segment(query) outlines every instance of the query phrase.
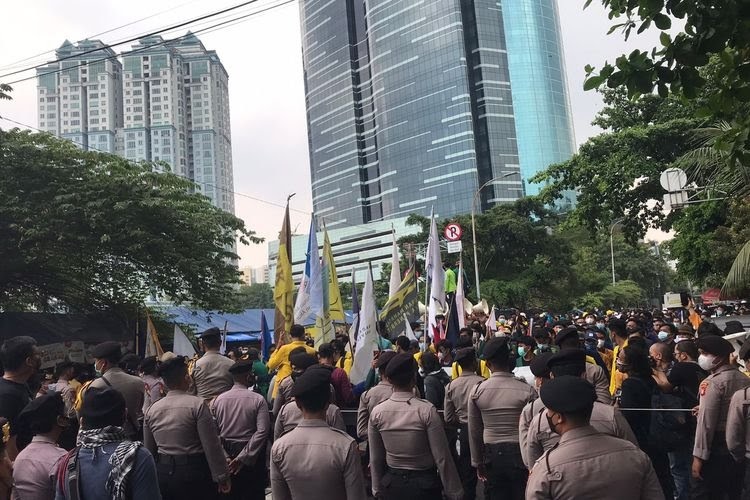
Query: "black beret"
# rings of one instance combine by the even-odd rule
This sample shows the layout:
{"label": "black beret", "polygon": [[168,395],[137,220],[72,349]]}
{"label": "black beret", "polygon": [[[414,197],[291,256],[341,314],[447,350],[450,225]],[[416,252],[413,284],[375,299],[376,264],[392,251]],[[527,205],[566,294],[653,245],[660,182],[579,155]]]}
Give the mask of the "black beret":
{"label": "black beret", "polygon": [[456,362],[460,362],[466,359],[476,359],[476,353],[473,347],[468,347],[460,349],[456,352],[455,358],[454,358]]}
{"label": "black beret", "polygon": [[324,389],[328,390],[331,380],[332,368],[327,366],[318,364],[310,367],[301,375],[295,381],[291,393],[292,397],[298,397],[308,393]]}
{"label": "black beret", "polygon": [[391,350],[387,350],[380,353],[375,363],[375,368],[385,368],[389,363],[397,354],[396,352]]}
{"label": "black beret", "polygon": [[400,353],[395,356],[389,361],[385,371],[385,375],[390,378],[396,376],[406,373],[411,373],[417,370],[417,364],[412,354],[404,353]]}
{"label": "black beret", "polygon": [[559,346],[563,342],[568,339],[572,338],[579,339],[579,335],[577,327],[570,326],[572,327],[567,327],[560,331],[556,336],[555,340],[555,344]]}
{"label": "black beret", "polygon": [[185,356],[177,356],[161,363],[158,368],[157,372],[160,377],[172,373],[176,370],[184,369],[187,365]]}
{"label": "black beret", "polygon": [[540,391],[540,396],[544,405],[550,410],[564,414],[567,413],[577,413],[592,409],[596,398],[596,393],[593,385],[580,377],[568,376],[560,376],[552,379],[542,384]]}
{"label": "black beret", "polygon": [[38,428],[48,427],[47,423],[52,419],[55,419],[64,414],[65,406],[61,393],[53,392],[36,398],[27,404],[18,416],[18,420],[22,422],[35,433]]}
{"label": "black beret", "polygon": [[95,428],[102,425],[99,423],[108,422],[114,418],[124,418],[126,403],[122,394],[117,390],[110,388],[101,389],[97,388],[89,388],[85,391],[82,406],[80,412],[81,417],[88,428]]}
{"label": "black beret", "polygon": [[565,348],[552,355],[549,359],[547,364],[550,371],[554,366],[563,365],[574,365],[579,366],[583,371],[585,368],[586,358],[586,354],[583,349],[573,348]]}
{"label": "black beret", "polygon": [[115,341],[107,341],[97,345],[92,349],[91,353],[94,359],[108,359],[117,358],[119,362],[119,360],[122,356],[121,351],[121,347],[119,343]]}
{"label": "black beret", "polygon": [[736,320],[733,320],[726,323],[724,331],[724,335],[728,335],[738,333],[745,332],[744,327],[741,322]]}
{"label": "black beret", "polygon": [[507,358],[510,352],[508,345],[507,338],[503,337],[494,337],[485,344],[483,352],[484,359],[489,360],[500,358]]}
{"label": "black beret", "polygon": [[234,375],[237,374],[243,374],[251,372],[253,367],[253,363],[248,361],[238,361],[233,365],[229,368],[229,372]]}
{"label": "black beret", "polygon": [[298,369],[305,370],[310,367],[314,365],[318,364],[318,360],[316,356],[309,354],[306,352],[301,352],[290,356],[290,364]]}
{"label": "black beret", "polygon": [[549,378],[550,374],[550,369],[548,365],[550,358],[555,354],[549,351],[548,351],[535,356],[531,361],[529,366],[532,373],[535,377],[545,378]]}
{"label": "black beret", "polygon": [[728,341],[722,337],[714,335],[706,335],[708,336],[701,337],[697,340],[696,344],[698,348],[710,354],[718,356],[727,356],[734,351],[733,345]]}
{"label": "black beret", "polygon": [[213,327],[206,330],[200,334],[200,338],[215,337],[219,338],[220,336],[221,338],[221,330],[217,327]]}

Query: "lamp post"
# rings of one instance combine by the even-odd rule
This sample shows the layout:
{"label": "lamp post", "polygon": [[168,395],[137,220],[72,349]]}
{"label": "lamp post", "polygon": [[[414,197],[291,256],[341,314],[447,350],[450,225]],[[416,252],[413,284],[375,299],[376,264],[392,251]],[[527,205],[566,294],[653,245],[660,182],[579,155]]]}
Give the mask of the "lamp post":
{"label": "lamp post", "polygon": [[612,283],[614,285],[616,284],[615,265],[614,255],[613,236],[613,231],[616,226],[624,221],[624,218],[621,218],[614,221],[610,226],[610,239],[611,261]]}
{"label": "lamp post", "polygon": [[474,195],[472,203],[471,221],[472,225],[473,251],[475,276],[477,300],[481,300],[481,296],[479,280],[479,272],[477,256],[476,233],[475,223],[476,205],[477,200],[482,189],[484,188],[493,182],[515,175],[520,175],[520,172],[508,172],[510,173],[505,173],[486,182],[478,188]]}

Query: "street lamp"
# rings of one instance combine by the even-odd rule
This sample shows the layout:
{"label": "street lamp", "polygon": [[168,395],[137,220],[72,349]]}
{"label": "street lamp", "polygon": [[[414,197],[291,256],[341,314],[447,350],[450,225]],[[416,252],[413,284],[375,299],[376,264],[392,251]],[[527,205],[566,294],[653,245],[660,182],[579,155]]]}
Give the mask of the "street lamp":
{"label": "street lamp", "polygon": [[474,195],[472,203],[471,221],[472,225],[473,250],[477,300],[481,299],[479,280],[479,272],[477,256],[476,234],[475,223],[476,203],[482,189],[494,182],[514,175],[520,175],[520,172],[509,172],[503,174],[488,181],[478,188]]}
{"label": "street lamp", "polygon": [[610,229],[610,239],[611,261],[612,283],[614,285],[616,284],[615,267],[614,255],[613,236],[613,231],[616,226],[624,221],[624,217],[616,220],[611,224]]}

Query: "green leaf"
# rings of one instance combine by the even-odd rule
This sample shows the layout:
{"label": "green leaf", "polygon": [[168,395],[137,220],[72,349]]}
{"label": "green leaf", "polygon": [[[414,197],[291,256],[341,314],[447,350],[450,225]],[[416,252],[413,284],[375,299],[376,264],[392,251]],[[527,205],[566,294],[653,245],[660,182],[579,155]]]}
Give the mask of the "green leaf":
{"label": "green leaf", "polygon": [[662,32],[660,35],[660,43],[664,46],[666,47],[670,45],[672,41],[670,36],[667,32]]}
{"label": "green leaf", "polygon": [[606,77],[598,75],[587,78],[584,82],[584,86],[583,87],[584,91],[589,91],[597,88],[603,84],[606,80]]}
{"label": "green leaf", "polygon": [[655,24],[658,29],[663,30],[668,30],[671,26],[671,19],[667,15],[660,13],[654,15],[653,19]]}

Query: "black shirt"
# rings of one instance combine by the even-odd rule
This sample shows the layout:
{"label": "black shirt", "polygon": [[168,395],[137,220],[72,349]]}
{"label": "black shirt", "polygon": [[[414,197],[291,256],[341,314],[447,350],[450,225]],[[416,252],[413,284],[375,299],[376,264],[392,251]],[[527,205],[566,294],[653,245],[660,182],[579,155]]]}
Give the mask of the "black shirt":
{"label": "black shirt", "polygon": [[668,382],[677,389],[686,400],[687,407],[691,407],[698,404],[698,398],[699,384],[709,375],[696,362],[676,362],[667,376]]}
{"label": "black shirt", "polygon": [[0,417],[7,418],[10,424],[11,435],[16,435],[18,431],[16,419],[20,413],[31,400],[31,396],[27,385],[18,383],[2,378],[0,378]]}

